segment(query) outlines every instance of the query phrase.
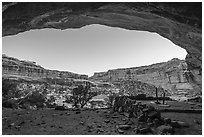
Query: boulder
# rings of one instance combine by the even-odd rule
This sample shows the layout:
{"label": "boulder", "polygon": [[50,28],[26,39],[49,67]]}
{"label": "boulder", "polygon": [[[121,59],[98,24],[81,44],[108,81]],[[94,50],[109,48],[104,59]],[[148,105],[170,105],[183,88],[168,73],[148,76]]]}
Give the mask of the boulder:
{"label": "boulder", "polygon": [[129,120],[130,121],[126,121],[125,124],[128,125],[134,125],[135,123],[133,121]]}
{"label": "boulder", "polygon": [[99,128],[103,127],[101,125],[97,125],[98,129]]}
{"label": "boulder", "polygon": [[16,124],[14,123],[12,123],[8,125],[8,127],[12,127]]}
{"label": "boulder", "polygon": [[139,116],[138,119],[139,122],[144,122],[145,120],[145,115],[143,114]]}
{"label": "boulder", "polygon": [[169,118],[165,118],[164,121],[166,125],[171,124],[171,119]]}
{"label": "boulder", "polygon": [[190,125],[188,123],[181,121],[177,121],[178,124],[182,127],[189,127]]}
{"label": "boulder", "polygon": [[194,120],[195,123],[199,125],[201,125],[202,122],[198,121],[199,120]]}
{"label": "boulder", "polygon": [[21,126],[15,126],[15,129],[20,130]]}
{"label": "boulder", "polygon": [[153,127],[154,125],[154,123],[149,123],[147,124],[149,127]]}
{"label": "boulder", "polygon": [[153,121],[153,123],[155,127],[159,126],[160,122],[159,119],[155,118]]}
{"label": "boulder", "polygon": [[177,123],[179,122],[175,121],[172,120],[170,125],[174,128],[180,128],[181,126]]}
{"label": "boulder", "polygon": [[106,123],[110,123],[110,120],[107,119],[103,121]]}
{"label": "boulder", "polygon": [[161,104],[158,106],[163,107],[170,107],[170,105],[166,104]]}
{"label": "boulder", "polygon": [[118,133],[123,134],[125,132],[123,130],[119,129],[117,129]]}
{"label": "boulder", "polygon": [[108,114],[104,115],[107,117],[105,118],[110,118],[110,115]]}
{"label": "boulder", "polygon": [[119,116],[113,115],[112,118],[119,118]]}
{"label": "boulder", "polygon": [[139,128],[134,128],[133,132],[134,131],[137,135],[139,132]]}
{"label": "boulder", "polygon": [[150,118],[148,118],[147,121],[147,123],[152,123],[153,120]]}
{"label": "boulder", "polygon": [[151,111],[148,115],[149,118],[152,119],[158,118],[159,120],[161,117],[161,113],[157,111]]}
{"label": "boulder", "polygon": [[97,132],[104,132],[104,129],[100,128],[99,129],[98,127]]}
{"label": "boulder", "polygon": [[127,130],[131,128],[131,126],[129,125],[118,125],[117,128],[123,130]]}
{"label": "boulder", "polygon": [[174,132],[174,128],[172,126],[168,125],[169,126],[165,125],[160,125],[162,126],[157,127],[157,130],[158,134],[172,133]]}
{"label": "boulder", "polygon": [[139,133],[141,134],[145,134],[150,133],[152,132],[151,128],[147,127],[139,129]]}

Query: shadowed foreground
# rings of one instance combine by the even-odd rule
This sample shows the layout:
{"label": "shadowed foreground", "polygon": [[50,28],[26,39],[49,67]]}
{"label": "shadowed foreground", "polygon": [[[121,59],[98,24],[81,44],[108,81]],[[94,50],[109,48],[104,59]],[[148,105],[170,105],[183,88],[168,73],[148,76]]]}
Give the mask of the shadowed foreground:
{"label": "shadowed foreground", "polygon": [[[131,135],[135,134],[139,134],[141,133],[136,133],[136,129],[138,129],[138,123],[137,119],[130,119],[123,113],[113,112],[109,109],[87,110],[76,111],[72,110],[58,111],[53,109],[35,110],[17,110],[7,109],[3,108],[2,131],[3,135],[7,135],[10,134],[14,135],[19,134],[28,135],[28,134],[32,135],[41,134],[51,135],[55,134],[60,135],[83,135],[90,134],[88,135],[95,134],[127,134]],[[164,112],[160,115],[165,118],[169,118],[172,120],[176,120],[183,121],[190,126],[183,128],[175,128],[175,132],[172,134],[193,135],[202,135],[202,113],[186,113],[168,112]],[[142,133],[145,134],[157,134],[156,130],[151,133]],[[117,128],[121,125],[127,125],[129,126],[119,127],[124,130]]]}

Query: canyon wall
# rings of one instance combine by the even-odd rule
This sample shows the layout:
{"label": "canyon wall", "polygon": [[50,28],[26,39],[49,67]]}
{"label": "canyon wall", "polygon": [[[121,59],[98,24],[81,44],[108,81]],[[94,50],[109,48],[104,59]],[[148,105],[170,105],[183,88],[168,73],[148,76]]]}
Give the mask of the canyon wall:
{"label": "canyon wall", "polygon": [[37,79],[46,78],[55,78],[64,79],[68,78],[81,79],[88,79],[88,76],[86,75],[81,75],[74,73],[66,71],[50,70],[44,68],[39,65],[36,64],[36,62],[27,61],[23,61],[15,58],[6,56],[7,55],[2,55],[2,76],[5,77],[25,77]]}
{"label": "canyon wall", "polygon": [[189,71],[187,63],[183,60],[176,59],[176,58],[169,61],[146,66],[130,68],[119,69],[109,70],[106,72],[93,73],[95,74],[91,77],[86,76],[88,75],[81,75],[66,71],[49,70],[44,68],[41,66],[36,64],[36,62],[27,61],[23,61],[15,58],[6,56],[7,55],[2,55],[2,78],[19,78],[35,80],[45,79],[53,81],[59,83],[72,85],[76,80],[89,81],[89,80],[93,82],[100,81],[111,83],[126,93],[136,94],[143,93],[147,95],[154,95],[155,91],[155,87],[161,87],[161,93],[166,90],[167,95],[184,96],[189,97],[194,96],[201,95],[202,87],[202,78],[199,69],[193,71]]}
{"label": "canyon wall", "polygon": [[194,73],[188,70],[187,63],[183,60],[175,59],[173,59],[167,62],[159,63],[147,66],[138,67],[121,69],[108,70],[107,72],[103,72],[95,73],[94,74],[90,79],[95,80],[100,80],[108,82],[112,82],[124,80],[128,81],[139,81],[159,87],[161,87],[166,90],[172,95],[182,95],[186,96],[190,95],[192,96],[201,95],[201,86],[202,82],[199,70],[194,70]]}

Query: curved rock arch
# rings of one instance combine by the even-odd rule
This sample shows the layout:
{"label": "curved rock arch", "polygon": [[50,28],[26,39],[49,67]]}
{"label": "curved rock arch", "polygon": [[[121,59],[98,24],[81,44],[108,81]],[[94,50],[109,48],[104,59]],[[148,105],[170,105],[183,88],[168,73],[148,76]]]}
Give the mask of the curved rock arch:
{"label": "curved rock arch", "polygon": [[185,49],[189,53],[186,57],[186,61],[190,70],[197,69],[201,72],[202,68],[202,2],[190,3],[151,3],[147,2],[131,3],[101,3],[97,2],[93,3],[64,3],[2,3],[2,21],[3,29],[2,35],[5,36],[18,34],[18,33],[34,29],[53,28],[58,29],[79,28],[85,26],[85,25],[96,24],[106,25],[112,27],[118,27],[127,29],[132,30],[137,30],[153,32],[157,33],[173,42],[175,44]]}

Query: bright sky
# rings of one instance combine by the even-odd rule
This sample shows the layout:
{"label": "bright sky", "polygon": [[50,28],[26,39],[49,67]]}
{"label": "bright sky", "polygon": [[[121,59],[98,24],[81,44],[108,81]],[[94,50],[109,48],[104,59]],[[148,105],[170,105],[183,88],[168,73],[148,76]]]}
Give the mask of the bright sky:
{"label": "bright sky", "polygon": [[173,58],[185,59],[187,52],[183,49],[175,45],[170,41],[166,39],[155,33],[143,32],[144,31],[125,30],[125,29],[109,27],[101,25],[90,25],[79,29],[75,29],[59,30],[52,29],[34,30],[18,34],[19,35],[3,37],[2,40],[2,50],[3,54],[23,60],[35,61],[38,64],[47,69],[52,69],[59,70],[68,71],[81,74],[86,74],[90,76],[95,72],[99,72],[106,71],[110,69],[123,68],[134,67],[153,64],[154,63],[164,62],[172,59]]}

